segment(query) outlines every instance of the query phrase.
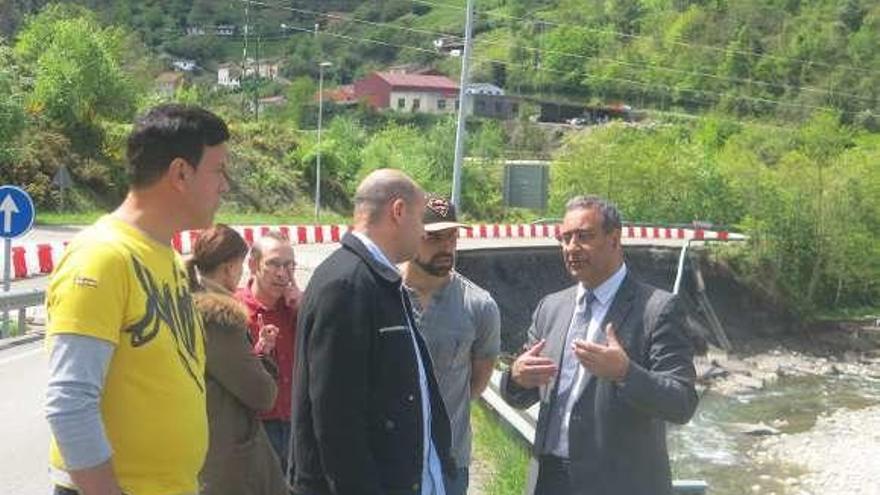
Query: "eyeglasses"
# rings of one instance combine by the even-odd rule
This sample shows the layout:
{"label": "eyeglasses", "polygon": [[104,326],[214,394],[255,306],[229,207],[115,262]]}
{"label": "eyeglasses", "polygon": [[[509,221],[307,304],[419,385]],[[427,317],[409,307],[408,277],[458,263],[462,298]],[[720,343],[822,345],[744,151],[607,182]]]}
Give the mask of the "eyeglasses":
{"label": "eyeglasses", "polygon": [[282,261],[275,259],[270,259],[265,261],[265,265],[269,268],[273,270],[283,270],[287,271],[295,269],[296,265],[295,261],[292,260],[288,261]]}
{"label": "eyeglasses", "polygon": [[585,244],[594,239],[596,235],[593,231],[581,229],[577,229],[561,233],[556,236],[557,241],[564,245],[568,245],[574,238],[576,244]]}

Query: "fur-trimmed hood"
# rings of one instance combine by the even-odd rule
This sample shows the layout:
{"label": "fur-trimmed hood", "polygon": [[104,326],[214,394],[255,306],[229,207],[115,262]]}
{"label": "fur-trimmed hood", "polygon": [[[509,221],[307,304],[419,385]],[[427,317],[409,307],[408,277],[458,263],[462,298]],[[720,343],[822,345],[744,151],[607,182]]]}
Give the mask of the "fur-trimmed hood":
{"label": "fur-trimmed hood", "polygon": [[194,293],[194,300],[196,307],[199,311],[207,328],[240,329],[246,328],[248,323],[248,315],[246,307],[230,295],[210,290],[204,290]]}
{"label": "fur-trimmed hood", "polygon": [[247,338],[248,311],[224,288],[203,279],[200,284],[205,288],[194,293],[194,302],[205,324],[206,385],[207,409],[210,421],[208,451],[199,478],[200,486],[199,493],[211,495],[229,494],[284,495],[290,493],[279,464],[257,414],[272,407],[277,397],[277,383],[265,367],[265,362],[253,354],[253,349]]}

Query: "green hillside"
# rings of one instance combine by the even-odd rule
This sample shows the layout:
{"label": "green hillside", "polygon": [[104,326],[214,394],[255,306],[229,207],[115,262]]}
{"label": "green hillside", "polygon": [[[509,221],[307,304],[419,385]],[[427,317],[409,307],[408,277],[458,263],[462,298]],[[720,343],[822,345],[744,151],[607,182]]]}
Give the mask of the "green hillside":
{"label": "green hillside", "polygon": [[[477,4],[474,79],[499,83],[510,91],[596,101],[623,101],[637,107],[663,111],[703,112],[714,109],[739,116],[756,116],[799,122],[820,108],[839,111],[843,120],[873,129],[878,125],[878,89],[880,81],[880,2],[867,0],[703,0],[479,0]],[[465,0],[376,0],[372,1],[238,0],[84,0],[76,2],[96,11],[102,22],[132,29],[153,53],[195,58],[206,68],[219,62],[241,59],[245,25],[250,25],[249,47],[254,54],[258,38],[264,54],[284,58],[288,77],[314,73],[317,54],[335,63],[334,81],[345,84],[371,70],[395,63],[415,62],[438,67],[455,76],[460,62],[433,51],[435,38],[462,36]],[[27,13],[41,6],[41,1],[5,0],[0,3],[0,32],[11,38]],[[237,27],[233,36],[213,36],[212,29],[226,24]],[[203,28],[206,36],[187,36],[187,28]],[[321,25],[317,42],[312,34],[316,23]]]}

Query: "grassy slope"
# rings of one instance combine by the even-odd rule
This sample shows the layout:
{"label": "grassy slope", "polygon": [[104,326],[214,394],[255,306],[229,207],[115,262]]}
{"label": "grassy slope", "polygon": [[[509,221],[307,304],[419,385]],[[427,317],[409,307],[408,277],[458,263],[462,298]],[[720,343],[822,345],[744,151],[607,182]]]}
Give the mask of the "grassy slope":
{"label": "grassy slope", "polygon": [[484,495],[508,495],[523,493],[529,460],[529,454],[525,444],[519,439],[513,431],[501,423],[494,413],[481,404],[473,404],[471,410],[474,455],[489,472],[480,477],[487,480],[482,487]]}

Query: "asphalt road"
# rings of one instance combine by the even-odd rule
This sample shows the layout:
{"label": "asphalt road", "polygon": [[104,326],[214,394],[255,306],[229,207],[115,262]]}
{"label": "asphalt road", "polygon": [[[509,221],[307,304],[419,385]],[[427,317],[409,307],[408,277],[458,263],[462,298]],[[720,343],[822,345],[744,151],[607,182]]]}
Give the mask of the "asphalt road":
{"label": "asphalt road", "polygon": [[43,415],[44,390],[47,378],[45,353],[41,341],[0,350],[0,494],[35,495],[48,493],[49,485],[47,471],[48,439],[48,428]]}

